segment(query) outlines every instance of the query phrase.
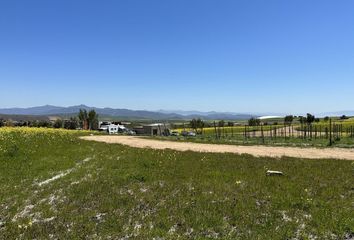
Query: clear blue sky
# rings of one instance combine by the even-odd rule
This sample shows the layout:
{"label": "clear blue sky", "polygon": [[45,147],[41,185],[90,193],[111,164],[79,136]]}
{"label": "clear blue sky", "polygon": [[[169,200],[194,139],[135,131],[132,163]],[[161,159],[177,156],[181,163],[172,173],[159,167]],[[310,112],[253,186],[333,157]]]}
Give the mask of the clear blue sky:
{"label": "clear blue sky", "polygon": [[24,107],[48,104],[64,106],[83,104],[100,107],[110,107],[154,110],[158,109],[207,110],[245,112],[317,112],[354,109],[354,0],[337,1],[315,0],[278,1],[266,0],[253,1],[239,0],[221,1],[199,0],[128,0],[82,1],[44,0],[18,1],[0,1],[0,107]]}

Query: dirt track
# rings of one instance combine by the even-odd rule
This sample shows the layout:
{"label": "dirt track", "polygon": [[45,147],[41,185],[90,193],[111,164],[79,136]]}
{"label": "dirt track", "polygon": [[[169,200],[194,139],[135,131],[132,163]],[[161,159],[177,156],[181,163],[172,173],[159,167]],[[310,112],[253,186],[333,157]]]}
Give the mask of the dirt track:
{"label": "dirt track", "polygon": [[299,158],[320,159],[330,158],[331,159],[337,159],[354,160],[354,149],[329,148],[325,149],[309,148],[283,147],[261,146],[245,146],[213,144],[207,144],[183,142],[166,141],[162,141],[143,138],[130,136],[86,136],[80,138],[87,140],[111,143],[116,143],[126,145],[133,147],[142,148],[165,149],[171,149],[181,151],[187,151],[189,150],[198,152],[233,153],[243,154],[244,153],[256,156],[260,156],[277,157],[286,156]]}

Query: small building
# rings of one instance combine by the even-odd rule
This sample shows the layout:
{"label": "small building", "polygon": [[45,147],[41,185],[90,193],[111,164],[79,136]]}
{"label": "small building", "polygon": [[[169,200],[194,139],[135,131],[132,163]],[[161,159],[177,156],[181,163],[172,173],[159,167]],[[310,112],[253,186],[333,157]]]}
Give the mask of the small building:
{"label": "small building", "polygon": [[144,135],[145,134],[143,126],[137,126],[133,128],[133,131],[138,135]]}
{"label": "small building", "polygon": [[143,132],[143,134],[147,135],[158,136],[166,136],[170,134],[169,125],[167,124],[159,123],[156,123],[152,124],[144,125],[142,126]]}
{"label": "small building", "polygon": [[48,116],[49,121],[53,123],[57,121],[58,120],[62,120],[62,118],[57,116]]}

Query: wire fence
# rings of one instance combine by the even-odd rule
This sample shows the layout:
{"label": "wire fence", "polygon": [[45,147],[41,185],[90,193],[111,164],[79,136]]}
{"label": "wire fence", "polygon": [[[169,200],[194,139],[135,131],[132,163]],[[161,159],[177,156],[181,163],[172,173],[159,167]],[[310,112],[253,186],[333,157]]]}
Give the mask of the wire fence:
{"label": "wire fence", "polygon": [[214,127],[205,130],[201,129],[199,132],[199,136],[203,138],[207,137],[217,139],[215,140],[230,139],[242,139],[246,141],[254,139],[258,139],[262,142],[273,140],[275,141],[280,140],[298,139],[299,140],[327,140],[329,145],[346,138],[354,139],[354,124],[350,125],[341,123],[335,123],[330,120],[328,123],[314,124],[279,125],[271,125],[249,126],[248,125],[242,126],[217,126],[214,123]]}

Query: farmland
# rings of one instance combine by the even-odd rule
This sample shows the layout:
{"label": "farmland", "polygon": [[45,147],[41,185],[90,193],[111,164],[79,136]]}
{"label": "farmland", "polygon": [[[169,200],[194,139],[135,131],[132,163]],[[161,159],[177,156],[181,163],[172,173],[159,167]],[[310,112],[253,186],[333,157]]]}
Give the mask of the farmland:
{"label": "farmland", "polygon": [[309,147],[325,148],[329,147],[352,148],[354,147],[354,138],[345,136],[338,140],[334,140],[332,146],[329,146],[329,141],[324,136],[320,137],[307,138],[297,137],[286,137],[279,135],[277,138],[273,137],[265,136],[263,139],[257,131],[253,137],[253,132],[245,138],[243,134],[238,134],[222,136],[219,139],[212,135],[207,136],[205,135],[198,135],[194,137],[174,136],[154,136],[149,138],[159,140],[168,141],[187,142],[200,143],[217,144],[240,145],[244,145],[248,146],[253,145],[281,146],[298,147],[304,148]]}
{"label": "farmland", "polygon": [[[256,131],[260,131],[260,126],[247,126],[247,128],[244,127],[246,126],[237,126],[229,127],[231,126],[226,126],[224,127],[209,127],[203,128],[202,133],[206,136],[211,136],[215,135],[215,132],[222,134],[230,135],[235,134],[241,134],[245,132],[245,131],[250,132]],[[284,127],[284,125],[276,125],[274,126],[268,125],[261,127],[265,131],[270,131],[271,129],[280,128]],[[193,131],[193,129],[189,127],[185,128],[179,128],[174,130],[180,132],[184,131]]]}
{"label": "farmland", "polygon": [[[243,125],[229,126],[220,126],[220,122],[214,122],[214,126],[210,127],[211,122],[207,123],[208,127],[200,128],[190,128],[190,124],[179,125],[173,131],[178,133],[179,136],[155,136],[154,138],[161,140],[179,141],[188,142],[207,143],[222,144],[245,145],[263,145],[288,146],[311,147],[331,147],[329,146],[350,148],[354,147],[354,123],[353,118],[344,119],[334,118],[330,120],[321,119],[317,119],[318,121],[309,124],[304,122],[300,123],[297,117],[293,123],[284,124],[284,119],[268,119],[264,122],[262,120],[260,125],[256,126]],[[196,132],[196,136],[190,136],[181,133]]]}
{"label": "farmland", "polygon": [[[138,149],[116,144],[109,144],[80,140],[79,136],[92,134],[91,132],[48,129],[12,128],[0,128],[0,190],[0,239],[98,239],[300,239],[350,239],[354,234],[353,205],[354,190],[353,185],[354,162],[330,159],[324,160],[312,160],[296,158],[259,158],[248,155],[241,155],[226,153],[210,153],[182,152],[167,150]],[[270,177],[265,175],[267,169],[283,171],[286,176]]]}

